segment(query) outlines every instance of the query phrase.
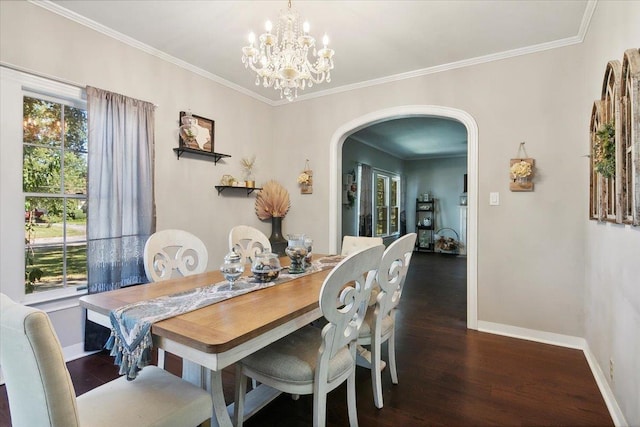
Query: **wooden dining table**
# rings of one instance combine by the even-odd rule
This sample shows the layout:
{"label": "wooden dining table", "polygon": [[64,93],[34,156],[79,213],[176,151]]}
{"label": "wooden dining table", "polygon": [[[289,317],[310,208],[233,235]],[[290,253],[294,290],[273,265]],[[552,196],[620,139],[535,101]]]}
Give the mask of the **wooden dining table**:
{"label": "wooden dining table", "polygon": [[[322,316],[319,306],[319,294],[324,280],[332,268],[328,267],[322,270],[300,276],[274,286],[233,297],[193,311],[160,321],[152,325],[153,345],[183,358],[183,378],[210,391],[214,402],[212,425],[231,426],[233,403],[227,405],[224,397],[222,383],[222,370],[252,353],[306,325]],[[87,295],[80,298],[80,305],[87,309],[87,319],[111,329],[109,311],[126,305],[221,282],[225,280],[219,271],[210,271],[205,273],[120,289],[103,293]],[[248,393],[245,405],[245,420],[279,395],[278,391],[262,385]],[[281,262],[284,267],[289,264],[288,258],[282,257]],[[314,260],[321,259],[322,255],[314,255]]]}

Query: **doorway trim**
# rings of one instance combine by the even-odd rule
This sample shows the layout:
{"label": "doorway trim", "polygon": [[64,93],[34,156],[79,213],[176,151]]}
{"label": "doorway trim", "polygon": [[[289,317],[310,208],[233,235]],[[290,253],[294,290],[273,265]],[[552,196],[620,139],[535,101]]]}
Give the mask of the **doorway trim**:
{"label": "doorway trim", "polygon": [[338,226],[342,221],[342,213],[339,198],[341,191],[342,163],[342,147],[344,142],[351,134],[370,125],[392,119],[424,116],[454,119],[464,124],[467,130],[468,149],[467,162],[468,186],[467,190],[468,198],[467,273],[467,329],[478,329],[477,296],[477,231],[478,209],[478,127],[474,118],[465,111],[443,106],[429,105],[408,105],[389,108],[373,112],[349,121],[338,128],[333,134],[330,144],[330,156],[329,226],[329,253],[337,253],[341,238],[338,234]]}

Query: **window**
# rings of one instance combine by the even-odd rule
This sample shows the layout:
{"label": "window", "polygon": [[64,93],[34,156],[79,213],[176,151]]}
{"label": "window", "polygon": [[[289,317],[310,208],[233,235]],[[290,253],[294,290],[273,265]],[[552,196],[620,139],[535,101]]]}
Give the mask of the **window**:
{"label": "window", "polygon": [[383,237],[399,233],[399,217],[400,195],[400,177],[396,175],[374,169],[374,195],[373,200],[374,222],[373,224],[374,236]]}
{"label": "window", "polygon": [[638,167],[637,162],[640,143],[636,135],[639,130],[638,109],[634,109],[640,92],[637,65],[640,61],[640,52],[636,49],[628,49],[624,54],[622,65],[617,61],[609,61],[606,68],[600,100],[595,101],[592,109],[590,133],[591,137],[590,219],[626,224],[640,225],[640,181],[637,175]]}
{"label": "window", "polygon": [[87,133],[87,114],[84,102],[77,100],[72,101],[32,92],[24,91],[23,102],[22,143],[23,147],[22,186],[24,195],[25,261],[25,294],[42,292],[63,288],[85,286],[87,278],[86,258],[87,156],[88,152]]}

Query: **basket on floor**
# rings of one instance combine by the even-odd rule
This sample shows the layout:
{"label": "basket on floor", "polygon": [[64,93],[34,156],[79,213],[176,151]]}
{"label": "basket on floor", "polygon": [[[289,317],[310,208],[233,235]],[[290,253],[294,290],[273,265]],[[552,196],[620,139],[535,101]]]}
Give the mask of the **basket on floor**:
{"label": "basket on floor", "polygon": [[435,245],[435,252],[446,254],[458,254],[460,249],[461,244],[458,233],[454,229],[450,228],[442,228],[437,230],[434,237]]}

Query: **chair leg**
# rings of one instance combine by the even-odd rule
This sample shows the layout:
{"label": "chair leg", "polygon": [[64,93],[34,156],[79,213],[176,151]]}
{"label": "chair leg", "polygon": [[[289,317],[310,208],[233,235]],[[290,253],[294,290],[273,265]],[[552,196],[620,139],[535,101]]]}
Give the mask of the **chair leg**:
{"label": "chair leg", "polygon": [[[356,400],[356,395],[355,366],[354,369],[351,373],[347,380],[347,394],[348,406],[349,422],[351,427],[357,427],[358,425],[357,413]],[[380,374],[379,370],[377,374]]]}
{"label": "chair leg", "polygon": [[325,426],[326,422],[326,410],[327,392],[327,388],[326,384],[319,384],[317,391],[314,391],[313,400],[313,427],[321,427]]}
{"label": "chair leg", "polygon": [[372,383],[374,399],[375,406],[380,409],[383,407],[383,402],[381,378],[381,344],[379,339],[372,337],[371,350],[371,359],[372,367],[371,371]]}
{"label": "chair leg", "polygon": [[398,379],[396,363],[395,342],[395,327],[388,340],[388,353],[391,375],[393,385],[394,384],[398,384]]}
{"label": "chair leg", "polygon": [[236,367],[235,402],[234,407],[233,422],[234,426],[240,427],[243,425],[244,411],[244,404],[246,391],[247,381],[247,377],[243,373],[241,365],[237,363]]}

